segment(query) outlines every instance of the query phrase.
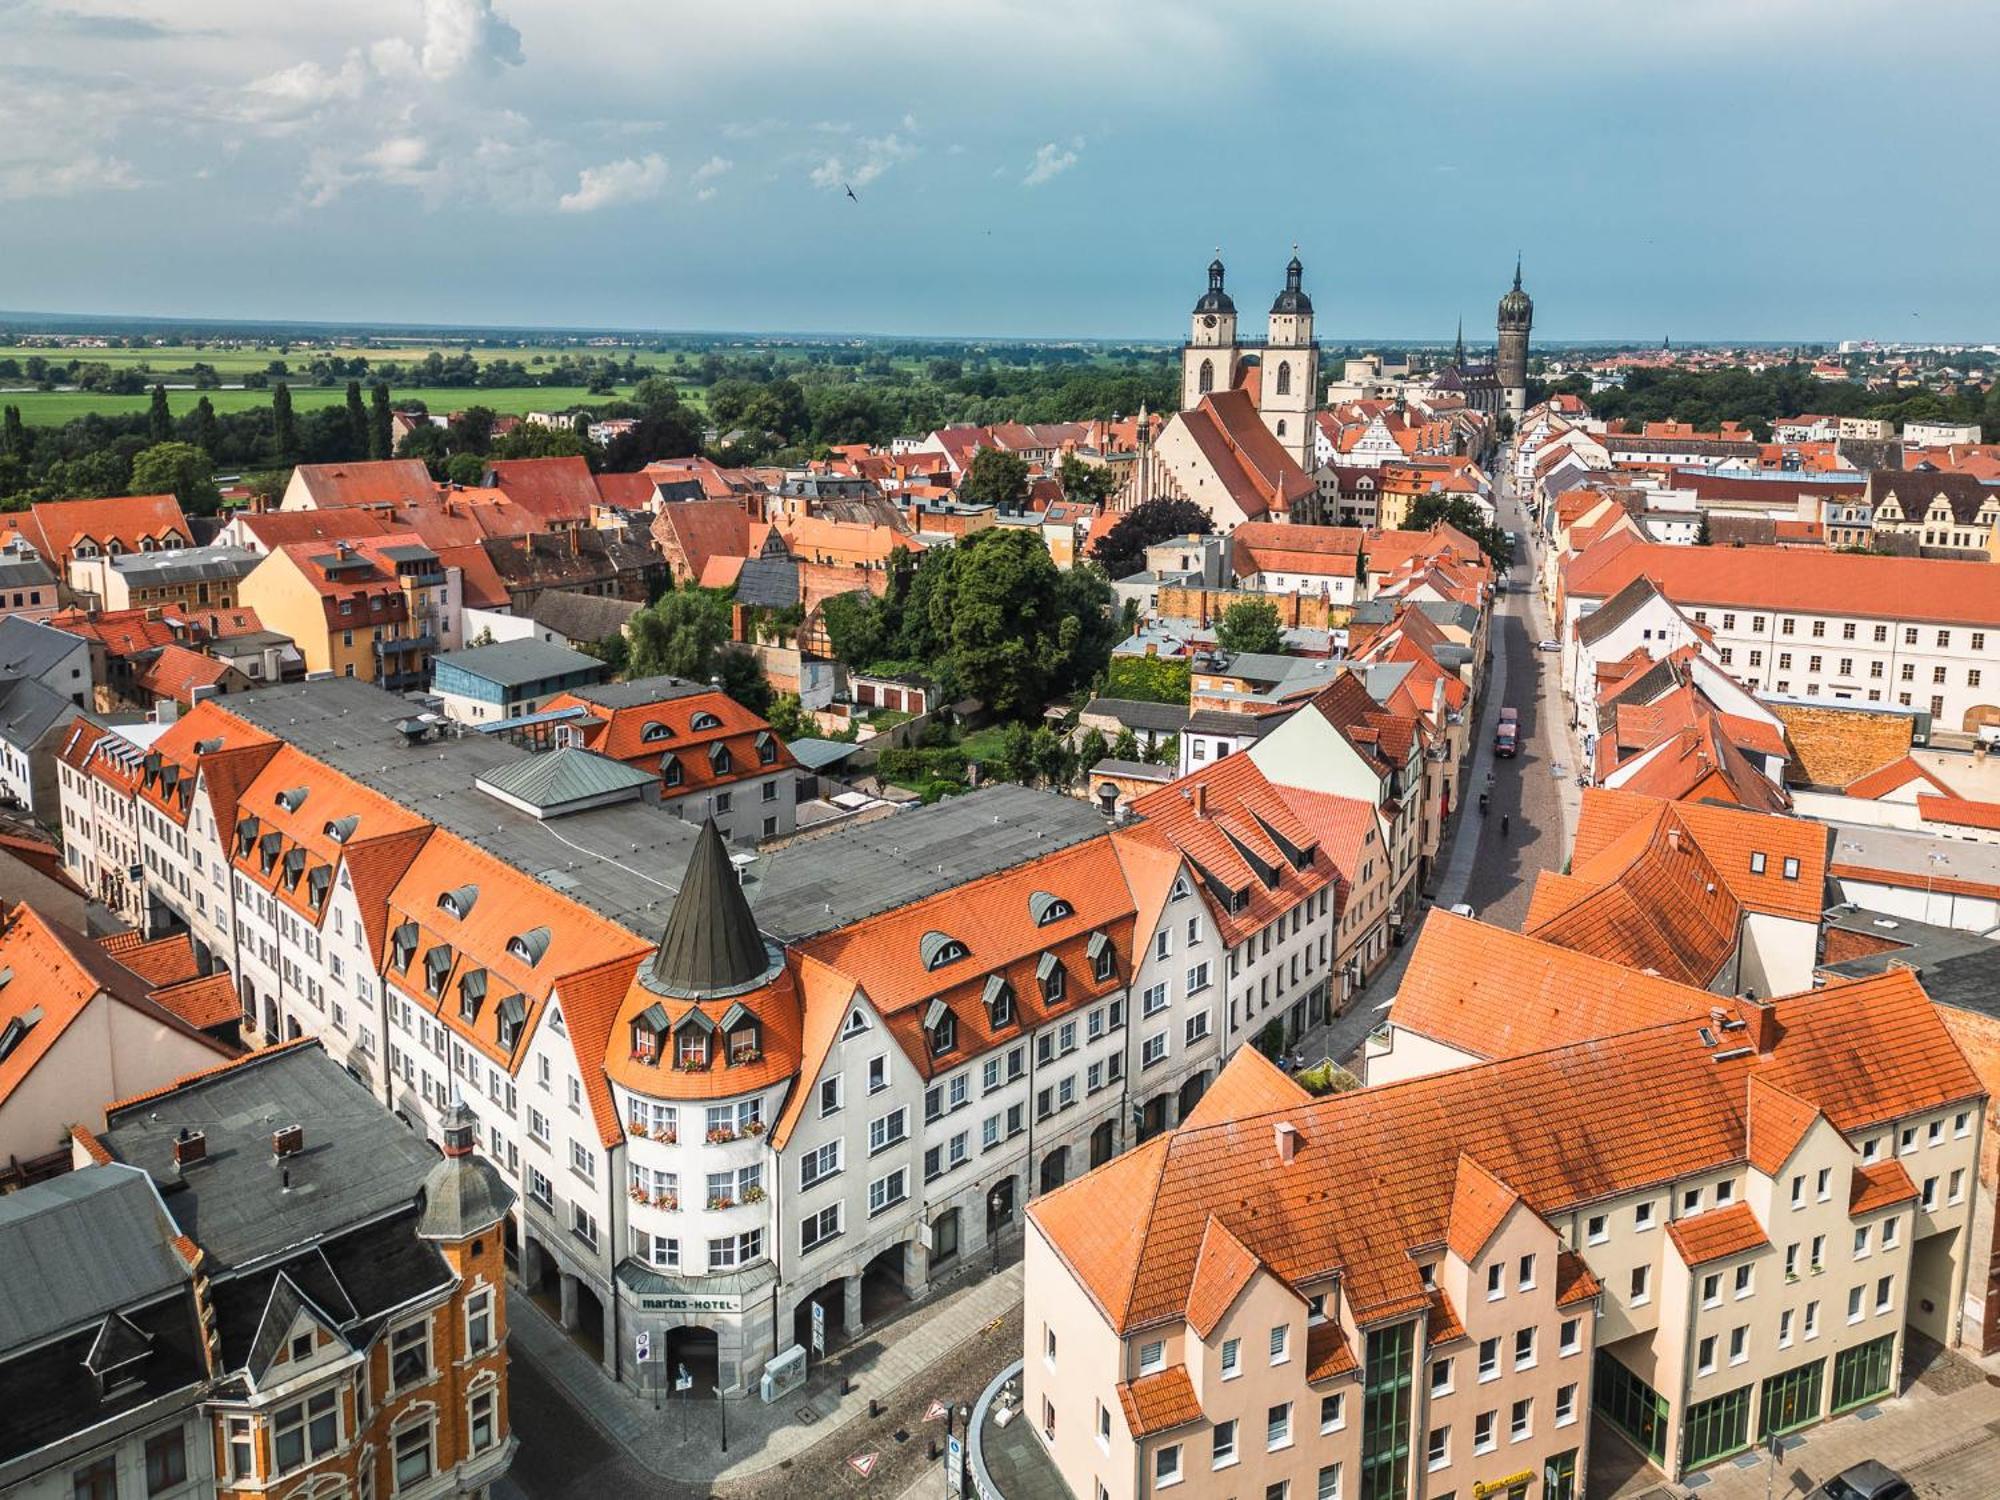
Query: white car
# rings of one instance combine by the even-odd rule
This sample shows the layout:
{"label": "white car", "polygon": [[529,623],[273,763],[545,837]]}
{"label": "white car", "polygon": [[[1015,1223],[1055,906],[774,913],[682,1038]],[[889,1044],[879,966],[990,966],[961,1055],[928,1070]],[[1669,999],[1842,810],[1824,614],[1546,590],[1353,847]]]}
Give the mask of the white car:
{"label": "white car", "polygon": [[1467,918],[1472,918],[1476,915],[1474,909],[1469,903],[1461,902],[1450,905],[1449,910],[1451,914]]}
{"label": "white car", "polygon": [[1540,652],[1559,653],[1562,649],[1561,643],[1553,639],[1544,639],[1537,642],[1535,649]]}

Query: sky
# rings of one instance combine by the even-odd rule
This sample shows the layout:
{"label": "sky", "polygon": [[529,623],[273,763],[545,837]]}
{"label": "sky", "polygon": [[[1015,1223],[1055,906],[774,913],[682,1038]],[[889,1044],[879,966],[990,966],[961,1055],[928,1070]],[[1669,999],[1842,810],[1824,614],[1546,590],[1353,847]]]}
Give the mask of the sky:
{"label": "sky", "polygon": [[1324,342],[1449,337],[1463,315],[1470,345],[1491,340],[1494,304],[1521,253],[1539,339],[2000,339],[2000,196],[1991,186],[1991,61],[2000,54],[2000,5],[1990,0],[1508,0],[1411,0],[1398,6],[1329,0],[426,0],[0,0],[0,308],[135,316],[970,336],[1179,338],[1215,250],[1254,329],[1297,244]]}

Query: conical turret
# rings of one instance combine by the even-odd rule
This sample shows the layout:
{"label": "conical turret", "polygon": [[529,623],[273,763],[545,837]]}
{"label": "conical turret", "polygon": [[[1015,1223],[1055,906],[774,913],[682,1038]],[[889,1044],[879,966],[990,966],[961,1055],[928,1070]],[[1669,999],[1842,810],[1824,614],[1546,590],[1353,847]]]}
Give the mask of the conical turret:
{"label": "conical turret", "polygon": [[649,970],[649,986],[670,996],[695,998],[726,993],[753,985],[771,969],[771,959],[713,818],[705,820]]}

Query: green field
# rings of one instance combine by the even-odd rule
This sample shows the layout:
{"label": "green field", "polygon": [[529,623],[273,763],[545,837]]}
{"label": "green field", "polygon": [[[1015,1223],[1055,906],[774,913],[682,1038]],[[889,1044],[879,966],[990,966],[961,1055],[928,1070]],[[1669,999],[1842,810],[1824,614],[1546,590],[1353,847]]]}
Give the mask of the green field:
{"label": "green field", "polygon": [[480,364],[503,358],[530,365],[555,363],[565,357],[596,355],[636,359],[639,363],[656,366],[670,364],[675,357],[644,349],[571,347],[562,349],[524,346],[480,347],[419,343],[389,347],[292,344],[288,346],[243,344],[224,346],[162,345],[137,348],[56,347],[0,344],[0,358],[45,358],[54,366],[66,366],[71,359],[120,369],[143,365],[167,379],[188,372],[196,362],[211,365],[224,379],[266,369],[272,360],[283,360],[299,379],[299,373],[317,357],[366,358],[371,365],[419,362],[433,352],[448,358],[470,353]]}
{"label": "green field", "polygon": [[[482,404],[501,414],[520,414],[532,410],[561,410],[580,405],[595,406],[630,395],[629,387],[612,396],[594,395],[579,387],[430,388],[392,387],[396,402],[420,401],[432,412],[446,412]],[[18,406],[27,425],[58,426],[88,414],[142,413],[150,408],[150,392],[126,396],[87,391],[10,390],[0,381],[0,405]],[[191,411],[204,393],[219,414],[270,407],[271,390],[222,389],[205,392],[168,389],[169,408],[177,418]],[[329,387],[291,385],[294,409],[302,412],[345,403],[345,384]],[[705,393],[698,387],[682,387],[682,399],[699,410]]]}

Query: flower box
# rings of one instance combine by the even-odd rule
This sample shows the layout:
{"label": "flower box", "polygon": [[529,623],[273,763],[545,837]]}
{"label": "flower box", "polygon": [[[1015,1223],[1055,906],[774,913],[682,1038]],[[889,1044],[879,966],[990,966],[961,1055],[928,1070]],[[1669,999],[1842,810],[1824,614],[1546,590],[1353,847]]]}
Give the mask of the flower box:
{"label": "flower box", "polygon": [[726,1195],[718,1195],[709,1197],[707,1206],[711,1210],[724,1210],[734,1206],[734,1200]]}
{"label": "flower box", "polygon": [[728,1127],[716,1127],[708,1131],[706,1137],[708,1144],[718,1144],[731,1142],[737,1139],[736,1131]]}
{"label": "flower box", "polygon": [[667,1144],[677,1144],[677,1130],[672,1127],[662,1127],[651,1132],[651,1138],[656,1141]]}
{"label": "flower box", "polygon": [[759,1118],[749,1122],[745,1127],[745,1133],[753,1137],[761,1136],[765,1130],[765,1124]]}
{"label": "flower box", "polygon": [[660,1194],[652,1200],[652,1205],[656,1208],[667,1211],[677,1211],[679,1206],[677,1194],[669,1192]]}
{"label": "flower box", "polygon": [[765,1190],[758,1186],[754,1186],[745,1190],[742,1197],[742,1203],[751,1204],[759,1203],[765,1200],[766,1196]]}

